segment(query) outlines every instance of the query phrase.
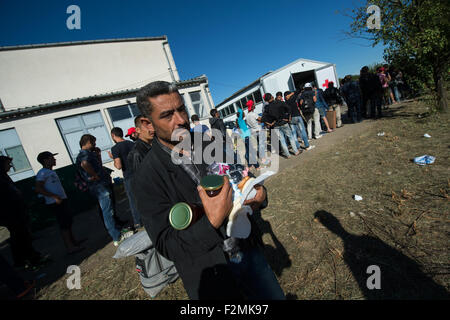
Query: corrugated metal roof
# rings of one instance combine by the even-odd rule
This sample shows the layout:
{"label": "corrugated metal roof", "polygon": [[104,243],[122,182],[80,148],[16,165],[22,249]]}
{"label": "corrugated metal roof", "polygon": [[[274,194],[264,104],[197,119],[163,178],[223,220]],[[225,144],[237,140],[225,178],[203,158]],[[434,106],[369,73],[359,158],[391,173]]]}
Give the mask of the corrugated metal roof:
{"label": "corrugated metal roof", "polygon": [[[118,97],[122,98],[134,96],[140,88],[136,88],[134,89],[130,89],[101,94],[86,97],[78,98],[44,104],[22,108],[19,108],[2,112],[0,112],[0,121],[3,122],[12,120],[20,117],[32,115],[45,112],[58,111],[62,109],[78,107],[84,105],[88,105],[93,102],[97,103],[105,100],[109,100]],[[183,88],[200,83],[207,83],[208,80],[205,74],[201,76],[185,80],[175,82],[179,88]]]}
{"label": "corrugated metal roof", "polygon": [[94,44],[105,43],[122,42],[145,41],[149,41],[162,40],[167,41],[167,37],[165,34],[164,36],[152,37],[127,38],[119,39],[108,39],[90,40],[80,41],[66,42],[52,43],[36,44],[24,45],[8,46],[0,47],[0,51],[18,50],[27,49],[41,48],[52,47],[69,46],[80,45]]}

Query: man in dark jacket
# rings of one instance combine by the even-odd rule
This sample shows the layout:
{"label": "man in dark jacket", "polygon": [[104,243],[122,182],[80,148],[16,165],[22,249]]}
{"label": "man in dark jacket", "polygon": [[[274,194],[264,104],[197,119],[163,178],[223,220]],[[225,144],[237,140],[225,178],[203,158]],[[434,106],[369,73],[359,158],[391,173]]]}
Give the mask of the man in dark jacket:
{"label": "man in dark jacket", "polygon": [[155,133],[152,124],[146,119],[141,115],[140,115],[135,118],[135,123],[136,131],[138,134],[138,138],[135,143],[128,155],[127,160],[128,169],[130,173],[131,178],[133,178],[133,174],[136,172],[144,158],[151,149],[151,147],[154,137]]}
{"label": "man in dark jacket", "polygon": [[341,110],[342,98],[338,89],[335,87],[333,82],[329,82],[327,89],[324,92],[324,97],[329,107],[336,112],[336,116],[337,128],[341,127],[342,125],[341,114]]}
{"label": "man in dark jacket", "polygon": [[215,129],[220,130],[225,140],[226,134],[226,128],[223,121],[220,117],[219,112],[218,113],[217,109],[212,109],[210,112],[210,114],[212,118],[209,119],[209,123],[210,123],[212,129]]}
{"label": "man in dark jacket", "polygon": [[289,123],[291,115],[291,111],[289,106],[285,103],[279,100],[274,99],[274,97],[268,92],[265,96],[265,101],[269,103],[266,110],[266,114],[262,116],[264,116],[264,120],[269,129],[274,129],[280,141],[281,146],[283,150],[284,155],[288,158],[292,155],[290,155],[286,141],[286,138],[288,138],[293,151],[295,156],[299,155],[302,152],[297,148],[297,144],[292,134],[291,128],[289,127]]}
{"label": "man in dark jacket", "polygon": [[[362,96],[362,116],[365,117],[369,116],[371,118],[382,117],[381,105],[382,99],[383,89],[380,82],[378,77],[374,74],[369,72],[369,67],[365,66],[361,69],[360,74],[359,85],[361,90]],[[370,112],[367,112],[367,104],[370,100]],[[375,114],[378,113],[378,116]]]}
{"label": "man in dark jacket", "polygon": [[353,81],[351,75],[346,75],[344,78],[344,84],[342,88],[342,93],[345,100],[348,106],[348,117],[350,121],[354,123],[361,122],[361,97],[359,85],[358,81]]}
{"label": "man in dark jacket", "polygon": [[298,142],[298,137],[301,137],[304,143],[306,150],[310,150],[316,146],[314,146],[309,144],[308,136],[306,130],[301,113],[296,101],[297,98],[301,91],[292,92],[287,90],[284,94],[284,98],[286,103],[291,109],[291,120],[290,124],[292,132],[294,139],[297,144],[297,148],[300,149],[300,145]]}
{"label": "man in dark jacket", "polygon": [[49,260],[47,256],[43,256],[33,248],[32,241],[32,236],[30,231],[27,226],[28,222],[26,203],[25,199],[22,193],[17,187],[8,174],[12,166],[12,158],[2,155],[0,158],[0,200],[2,204],[2,210],[0,210],[0,226],[6,227],[10,234],[10,246],[15,267],[32,270],[36,270]]}
{"label": "man in dark jacket", "polygon": [[[218,299],[247,297],[257,299],[285,299],[284,295],[273,273],[259,248],[255,246],[253,231],[247,239],[241,239],[232,247],[239,249],[229,251],[224,244],[230,244],[226,235],[227,218],[232,208],[232,190],[227,177],[218,195],[210,198],[199,185],[200,178],[206,174],[207,168],[206,164],[198,164],[193,161],[193,150],[174,151],[181,138],[186,138],[189,134],[189,119],[182,99],[175,85],[164,81],[155,81],[142,88],[137,95],[137,104],[142,114],[152,122],[156,134],[151,151],[144,159],[133,179],[133,189],[138,209],[141,213],[144,225],[157,251],[170,260],[174,262],[190,299]],[[169,222],[170,209],[179,202],[186,203],[198,213],[198,218],[185,229],[179,230],[173,228]],[[256,210],[266,200],[266,192],[263,186],[256,186],[257,192],[255,198],[243,202]],[[185,155],[182,161],[175,161],[181,152]]]}

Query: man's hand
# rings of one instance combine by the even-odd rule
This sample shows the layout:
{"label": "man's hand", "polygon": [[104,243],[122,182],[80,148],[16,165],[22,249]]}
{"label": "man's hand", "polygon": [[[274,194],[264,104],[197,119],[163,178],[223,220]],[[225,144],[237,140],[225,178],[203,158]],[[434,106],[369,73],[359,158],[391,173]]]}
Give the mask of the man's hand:
{"label": "man's hand", "polygon": [[258,209],[265,200],[267,196],[267,194],[265,188],[261,185],[255,185],[254,188],[255,188],[257,192],[255,197],[244,201],[243,205],[249,205],[252,209],[254,211]]}
{"label": "man's hand", "polygon": [[108,154],[111,159],[114,159],[112,154],[111,151],[108,151]]}
{"label": "man's hand", "polygon": [[197,187],[199,195],[201,200],[207,217],[213,227],[217,229],[221,226],[223,222],[228,216],[231,211],[233,206],[232,197],[232,189],[230,185],[228,177],[224,176],[224,184],[219,194],[214,197],[209,197],[204,189],[200,186]]}

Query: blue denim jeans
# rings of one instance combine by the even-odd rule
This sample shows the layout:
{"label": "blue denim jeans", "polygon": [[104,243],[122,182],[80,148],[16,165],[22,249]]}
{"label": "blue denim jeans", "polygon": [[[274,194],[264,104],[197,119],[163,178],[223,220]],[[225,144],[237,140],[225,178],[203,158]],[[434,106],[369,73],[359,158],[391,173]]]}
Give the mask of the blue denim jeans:
{"label": "blue denim jeans", "polygon": [[393,86],[393,90],[396,101],[399,102],[401,98],[401,96],[400,92],[398,88],[398,86]]}
{"label": "blue denim jeans", "polygon": [[259,248],[255,247],[241,252],[242,256],[242,260],[238,263],[232,262],[233,261],[228,262],[232,272],[236,277],[238,282],[241,286],[247,298],[251,300],[285,300],[286,298],[284,293],[280,286],[274,273],[268,264],[263,254]]}
{"label": "blue denim jeans", "polygon": [[101,208],[106,228],[108,232],[114,241],[120,241],[120,229],[116,226],[113,214],[114,211],[111,198],[111,194],[112,190],[107,186],[100,182],[89,186],[89,190],[91,194],[95,196],[98,200]]}
{"label": "blue denim jeans", "polygon": [[253,142],[254,146],[256,143],[258,155],[259,160],[260,159],[265,158],[266,154],[264,153],[266,152],[267,134],[265,129],[261,129],[263,130],[252,132],[252,136],[250,138],[251,142]]}
{"label": "blue denim jeans", "polygon": [[298,141],[298,137],[301,137],[304,142],[306,148],[310,147],[307,134],[304,122],[301,116],[296,116],[298,117],[293,117],[291,121],[291,126],[292,134],[296,143],[298,149],[300,149],[300,144]]}
{"label": "blue denim jeans", "polygon": [[277,134],[280,141],[281,146],[283,150],[284,155],[288,157],[290,156],[290,155],[286,142],[286,136],[289,140],[294,153],[298,152],[297,144],[296,144],[290,127],[287,123],[283,125],[275,128],[275,130]]}
{"label": "blue denim jeans", "polygon": [[[255,168],[259,168],[259,165],[257,159],[258,155],[257,152],[252,146],[250,142],[250,137],[248,136],[244,138],[245,144],[245,158],[247,162],[248,166],[249,166],[253,165]],[[250,154],[251,152],[251,156]]]}
{"label": "blue denim jeans", "polygon": [[134,197],[131,191],[131,180],[130,178],[126,178],[125,180],[124,178],[124,184],[125,190],[129,201],[130,207],[130,209],[134,223],[134,225],[138,225],[141,226],[141,221],[139,212],[137,210]]}

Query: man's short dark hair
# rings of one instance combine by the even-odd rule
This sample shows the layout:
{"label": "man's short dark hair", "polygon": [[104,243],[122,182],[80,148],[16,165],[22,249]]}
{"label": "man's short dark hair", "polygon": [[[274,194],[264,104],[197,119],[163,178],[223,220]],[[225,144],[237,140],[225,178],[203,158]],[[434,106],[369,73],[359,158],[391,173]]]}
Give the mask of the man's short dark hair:
{"label": "man's short dark hair", "polygon": [[173,83],[171,83],[164,81],[156,81],[148,84],[140,89],[137,94],[136,99],[137,105],[142,115],[146,116],[150,119],[151,118],[152,106],[149,99],[160,95],[174,93],[174,92],[179,93],[177,86]]}
{"label": "man's short dark hair", "polygon": [[272,95],[270,93],[266,93],[264,96],[264,100],[265,102],[269,102],[272,98]]}
{"label": "man's short dark hair", "polygon": [[276,97],[283,97],[283,93],[280,91],[276,93]]}
{"label": "man's short dark hair", "polygon": [[141,120],[143,117],[144,116],[140,115],[136,117],[135,117],[134,121],[135,127],[139,127],[140,129],[141,125]]}
{"label": "man's short dark hair", "polygon": [[13,158],[12,158],[8,156],[6,156],[0,155],[0,173],[2,173],[5,165],[7,164],[5,163],[9,163],[12,162]]}
{"label": "man's short dark hair", "polygon": [[195,121],[199,121],[200,120],[198,115],[195,114],[191,116],[191,120],[194,122]]}
{"label": "man's short dark hair", "polygon": [[286,100],[286,97],[292,92],[290,91],[285,91],[284,93],[284,97]]}
{"label": "man's short dark hair", "polygon": [[92,135],[88,134],[84,134],[80,139],[80,141],[79,143],[81,148],[87,144],[89,142],[91,142],[92,143],[96,141],[96,138]]}
{"label": "man's short dark hair", "polygon": [[363,68],[362,66],[361,73],[368,73],[369,71],[369,67],[368,66],[364,66]]}
{"label": "man's short dark hair", "polygon": [[115,127],[111,129],[111,134],[113,134],[118,137],[123,138],[123,130],[119,127]]}
{"label": "man's short dark hair", "polygon": [[216,117],[215,116],[217,112],[217,109],[211,109],[210,114],[212,117]]}

